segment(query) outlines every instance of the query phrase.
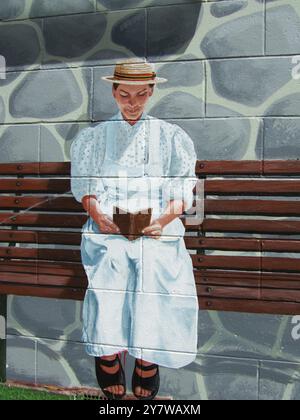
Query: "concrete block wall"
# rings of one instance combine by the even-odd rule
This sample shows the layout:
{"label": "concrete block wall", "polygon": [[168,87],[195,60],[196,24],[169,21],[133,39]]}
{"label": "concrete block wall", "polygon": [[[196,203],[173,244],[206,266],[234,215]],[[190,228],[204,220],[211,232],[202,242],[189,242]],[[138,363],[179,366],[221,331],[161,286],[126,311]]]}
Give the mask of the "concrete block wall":
{"label": "concrete block wall", "polygon": [[[300,2],[296,0],[223,0],[217,1],[177,0],[2,0],[0,6],[0,54],[5,57],[7,66],[6,79],[0,79],[0,161],[68,161],[70,144],[79,130],[109,117],[118,110],[110,95],[111,87],[102,82],[100,76],[111,73],[116,60],[129,57],[146,57],[156,64],[158,75],[169,78],[169,82],[157,87],[148,109],[149,114],[175,123],[183,127],[193,139],[199,159],[256,159],[295,159],[300,157],[300,68]],[[299,369],[300,365],[300,317],[246,314],[226,312],[200,311],[199,317],[198,357],[194,363],[179,370],[162,368],[160,395],[171,395],[177,399],[300,399]],[[92,358],[86,355],[81,342],[81,303],[77,302],[17,297],[8,297],[8,379],[12,379],[67,386],[96,386]],[[129,360],[127,372],[129,383],[134,360]]]}

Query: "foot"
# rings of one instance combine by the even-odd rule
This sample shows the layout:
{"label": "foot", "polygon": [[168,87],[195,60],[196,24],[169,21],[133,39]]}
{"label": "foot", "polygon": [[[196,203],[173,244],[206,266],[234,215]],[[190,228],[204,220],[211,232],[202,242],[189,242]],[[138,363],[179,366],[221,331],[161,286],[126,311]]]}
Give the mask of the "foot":
{"label": "foot", "polygon": [[[147,377],[151,377],[155,375],[157,371],[157,367],[148,371],[141,370],[137,365],[135,368],[136,373],[141,377],[143,378]],[[139,386],[136,386],[134,392],[137,396],[143,397],[147,397],[151,395],[151,391],[150,391]],[[142,360],[143,359],[139,359],[140,364],[141,364],[144,366],[148,366],[152,364],[151,362],[147,362]]]}
{"label": "foot", "polygon": [[[104,389],[114,394],[118,395],[122,395],[124,392],[124,386],[122,385],[115,385],[104,388]],[[107,373],[112,374],[117,373],[120,368],[120,363],[117,364],[117,365],[110,367],[105,366],[100,363],[100,366],[103,371]],[[99,359],[109,360],[109,361],[113,360],[118,356],[114,355],[110,355],[112,356],[103,356]]]}

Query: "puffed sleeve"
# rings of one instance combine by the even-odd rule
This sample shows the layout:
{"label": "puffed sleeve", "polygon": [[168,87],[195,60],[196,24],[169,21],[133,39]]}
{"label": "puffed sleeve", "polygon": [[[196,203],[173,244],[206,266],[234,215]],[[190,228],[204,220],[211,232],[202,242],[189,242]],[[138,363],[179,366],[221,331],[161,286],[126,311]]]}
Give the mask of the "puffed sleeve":
{"label": "puffed sleeve", "polygon": [[165,197],[169,200],[176,199],[184,201],[184,212],[192,207],[194,198],[193,194],[193,190],[198,180],[195,174],[195,167],[197,158],[193,141],[185,131],[181,127],[177,126],[172,137],[171,146],[171,156],[168,177],[164,185],[164,191]]}
{"label": "puffed sleeve", "polygon": [[92,127],[88,127],[81,130],[73,140],[70,151],[71,163],[71,190],[76,200],[80,202],[85,195],[95,195],[99,198],[103,190],[103,186],[101,178],[99,178],[95,168],[95,160],[99,154],[99,150],[96,150],[96,144],[94,136],[94,130]]}

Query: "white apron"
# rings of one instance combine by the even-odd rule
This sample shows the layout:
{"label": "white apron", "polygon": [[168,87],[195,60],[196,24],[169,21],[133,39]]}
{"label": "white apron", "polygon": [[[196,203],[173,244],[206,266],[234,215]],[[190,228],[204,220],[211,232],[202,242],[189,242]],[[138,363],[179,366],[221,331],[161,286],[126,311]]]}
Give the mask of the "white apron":
{"label": "white apron", "polygon": [[[191,258],[185,246],[183,237],[185,229],[181,221],[178,217],[163,228],[163,236],[159,239],[143,236],[131,241],[121,235],[101,233],[95,222],[90,217],[83,227],[81,247],[82,262],[88,276],[88,286],[83,305],[83,340],[86,344],[87,353],[94,356],[110,355],[125,350],[133,356],[165,367],[179,368],[190,363],[196,358],[197,351],[198,302]],[[160,187],[164,181],[159,149],[159,127],[155,119],[147,120],[149,131],[149,156],[146,162],[143,158],[134,166],[129,167],[113,159],[113,147],[117,147],[116,141],[108,127],[106,152],[101,172],[102,180],[105,191],[100,199],[101,210],[112,217],[113,204],[130,211],[138,211],[149,207],[153,208],[152,220],[158,217],[165,207]],[[152,192],[149,196],[149,186]]]}

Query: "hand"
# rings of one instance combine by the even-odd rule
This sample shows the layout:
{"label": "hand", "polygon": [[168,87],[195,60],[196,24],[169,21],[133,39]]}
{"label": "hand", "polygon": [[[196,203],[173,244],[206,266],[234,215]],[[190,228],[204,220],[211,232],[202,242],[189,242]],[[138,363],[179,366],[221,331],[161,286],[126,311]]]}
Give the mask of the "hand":
{"label": "hand", "polygon": [[102,234],[103,233],[120,233],[119,227],[114,223],[112,218],[106,214],[102,212],[99,202],[97,200],[96,196],[92,195],[87,195],[82,198],[82,204],[84,208],[95,222],[98,226]]}
{"label": "hand", "polygon": [[104,213],[99,214],[99,213],[95,215],[94,214],[93,219],[98,226],[102,234],[103,233],[120,233],[120,230],[118,226],[114,223],[112,218],[106,214]]}
{"label": "hand", "polygon": [[153,236],[154,239],[159,239],[162,233],[163,226],[162,222],[157,219],[156,219],[148,226],[142,230],[142,233],[149,236]]}

